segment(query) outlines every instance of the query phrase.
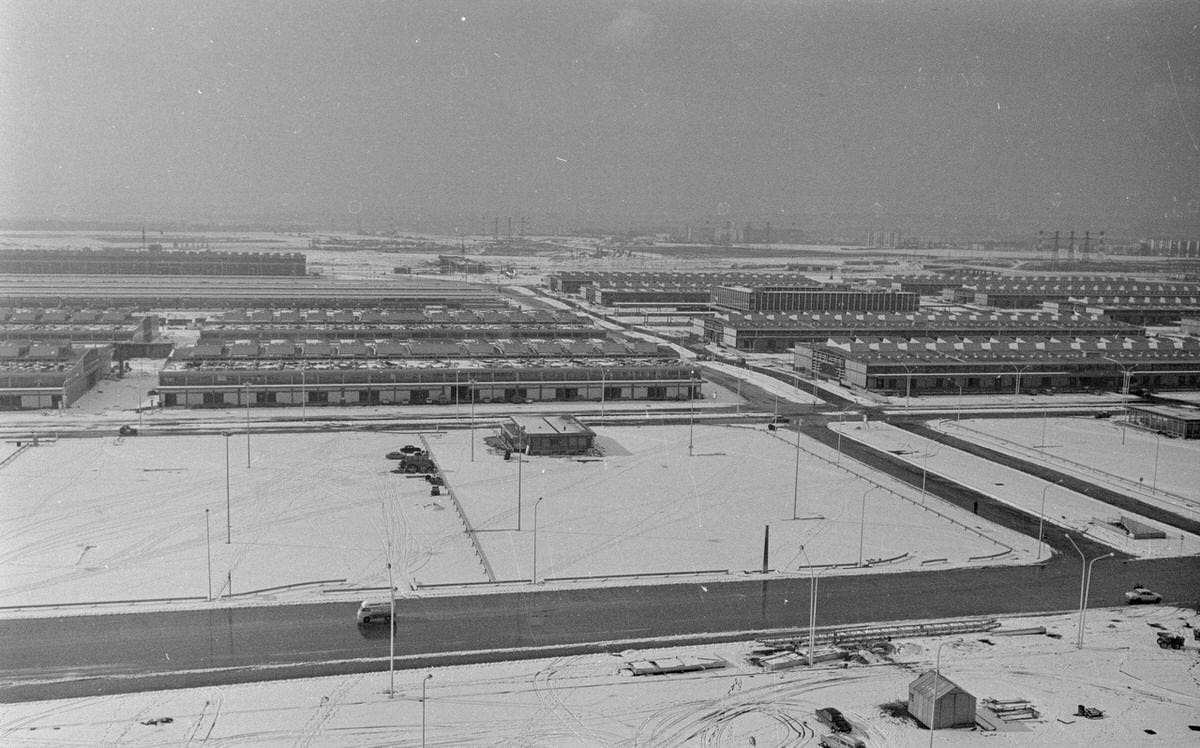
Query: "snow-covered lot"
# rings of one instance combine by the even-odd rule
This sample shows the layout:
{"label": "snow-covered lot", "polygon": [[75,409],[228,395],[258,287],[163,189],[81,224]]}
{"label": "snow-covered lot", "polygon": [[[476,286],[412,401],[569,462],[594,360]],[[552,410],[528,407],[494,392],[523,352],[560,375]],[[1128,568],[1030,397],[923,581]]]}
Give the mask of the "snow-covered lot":
{"label": "snow-covered lot", "polygon": [[[491,429],[401,433],[252,433],[248,469],[246,434],[64,439],[27,446],[0,470],[0,494],[5,497],[6,521],[0,531],[0,607],[109,601],[254,595],[257,600],[330,599],[322,590],[386,589],[389,548],[400,589],[488,580],[485,558],[496,581],[518,581],[548,578],[729,571],[734,574],[760,569],[765,527],[771,526],[771,569],[794,572],[805,564],[854,564],[892,558],[880,568],[916,568],[928,558],[961,565],[999,552],[1009,564],[1034,558],[1034,541],[980,522],[967,513],[937,515],[920,507],[918,493],[859,466],[834,468],[831,451],[805,439],[797,451],[793,433],[751,427],[679,426],[600,428],[598,442],[604,456],[584,459],[539,457],[507,461],[484,441]],[[425,480],[388,472],[396,464],[383,456],[408,442],[430,447],[453,495],[432,496]],[[457,507],[475,531],[478,554]],[[517,531],[518,482],[522,517]]]}
{"label": "snow-covered lot", "polygon": [[[750,643],[580,656],[396,672],[391,694],[388,672],[6,705],[0,720],[0,743],[17,748],[52,745],[173,746],[195,744],[274,746],[430,745],[435,746],[815,746],[826,729],[813,712],[825,706],[839,707],[868,746],[926,746],[931,733],[907,718],[888,715],[880,705],[906,701],[909,682],[937,663],[940,674],[981,699],[1027,700],[1037,715],[994,732],[966,728],[937,730],[932,737],[939,746],[1194,746],[1200,736],[1200,687],[1195,668],[1197,643],[1189,636],[1200,620],[1191,610],[1153,607],[1091,610],[1083,649],[1076,649],[1074,615],[1003,619],[1002,629],[1044,626],[1049,635],[1002,636],[985,632],[929,639],[895,639],[893,654],[877,665],[831,665],[766,672],[746,662]],[[625,661],[675,655],[723,658],[727,667],[700,673],[635,677],[619,672]],[[1155,645],[1156,627],[1189,635],[1185,651],[1161,650]],[[1079,704],[1101,710],[1102,719],[1086,719],[1075,714]]]}

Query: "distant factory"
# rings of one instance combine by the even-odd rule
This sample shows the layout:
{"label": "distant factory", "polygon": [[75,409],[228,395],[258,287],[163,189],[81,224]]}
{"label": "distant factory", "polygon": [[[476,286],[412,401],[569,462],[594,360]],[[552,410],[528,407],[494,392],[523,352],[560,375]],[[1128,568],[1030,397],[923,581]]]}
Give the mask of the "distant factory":
{"label": "distant factory", "polygon": [[307,257],[302,253],[243,252],[195,250],[184,251],[164,250],[160,244],[152,244],[146,249],[115,248],[93,249],[0,249],[0,274],[77,275],[135,275],[262,276],[283,276],[294,277],[307,275]]}

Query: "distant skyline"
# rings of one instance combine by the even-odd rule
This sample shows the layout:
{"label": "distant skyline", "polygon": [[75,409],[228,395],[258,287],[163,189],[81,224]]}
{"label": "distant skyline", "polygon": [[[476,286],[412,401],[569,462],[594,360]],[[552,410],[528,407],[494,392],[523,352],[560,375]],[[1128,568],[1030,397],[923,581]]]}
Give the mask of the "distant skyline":
{"label": "distant skyline", "polygon": [[532,225],[668,225],[714,217],[787,226],[828,214],[863,215],[885,230],[924,216],[943,222],[969,216],[1018,230],[1106,231],[1113,235],[1197,235],[1200,221],[1200,2],[1187,1],[803,2],[251,2],[0,2],[0,218],[294,221],[350,227],[355,221],[478,232],[488,217],[528,217]]}

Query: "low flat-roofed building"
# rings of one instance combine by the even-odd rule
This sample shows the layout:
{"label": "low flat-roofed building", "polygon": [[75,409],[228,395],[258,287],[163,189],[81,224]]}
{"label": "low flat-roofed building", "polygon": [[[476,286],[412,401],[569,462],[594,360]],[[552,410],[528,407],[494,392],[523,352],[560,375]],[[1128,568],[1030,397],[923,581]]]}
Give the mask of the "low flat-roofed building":
{"label": "low flat-roofed building", "polygon": [[982,335],[928,339],[900,337],[835,337],[821,343],[800,343],[794,348],[796,370],[831,379],[850,387],[894,395],[1027,392],[1052,390],[1135,389],[1196,389],[1200,384],[1200,342],[1193,339],[1137,336],[1001,336]]}
{"label": "low flat-roofed building", "polygon": [[700,397],[702,382],[672,349],[636,339],[607,338],[570,350],[566,341],[435,342],[426,340],[343,341],[302,343],[299,356],[294,346],[266,343],[258,344],[257,355],[236,355],[244,344],[199,343],[178,349],[159,372],[159,393],[163,407],[214,407],[247,405],[270,406],[340,404],[429,404],[553,401],[683,400]]}
{"label": "low flat-roofed building", "polygon": [[1130,423],[1136,426],[1178,437],[1188,439],[1200,439],[1200,408],[1168,405],[1130,405],[1128,409]]}
{"label": "low flat-roofed building", "polygon": [[508,421],[501,425],[501,440],[507,449],[532,455],[583,454],[590,452],[594,446],[595,432],[571,416],[511,416]]}
{"label": "low flat-roofed building", "polygon": [[68,344],[32,343],[10,343],[0,343],[0,410],[63,408],[68,407],[110,372],[112,352],[109,346],[72,347]]}

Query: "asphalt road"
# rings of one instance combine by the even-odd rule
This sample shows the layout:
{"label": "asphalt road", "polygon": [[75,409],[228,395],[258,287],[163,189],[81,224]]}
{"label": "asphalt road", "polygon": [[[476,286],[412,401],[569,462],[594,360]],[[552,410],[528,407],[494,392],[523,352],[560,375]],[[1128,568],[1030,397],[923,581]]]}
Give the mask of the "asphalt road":
{"label": "asphalt road", "polygon": [[[256,680],[387,669],[387,626],[356,627],[354,603],[308,605],[0,621],[0,703]],[[545,656],[545,651],[486,653],[477,650],[558,646],[556,653],[595,651],[594,643],[609,641],[611,650],[622,650],[650,637],[676,637],[682,642],[709,632],[727,632],[741,638],[762,630],[802,628],[807,624],[809,579],[777,578],[767,580],[559,591],[398,600],[396,653],[417,658],[397,663],[401,667]],[[1062,556],[1045,565],[836,577],[821,580],[818,598],[818,624],[824,626],[900,620],[1076,609],[1079,601],[1080,561]],[[1193,604],[1200,599],[1200,557],[1125,562],[1107,559],[1096,564],[1090,594],[1093,606],[1122,604],[1124,590],[1144,581],[1168,599]]]}
{"label": "asphalt road", "polygon": [[[326,604],[0,621],[0,702],[8,702],[387,669],[388,627],[357,627],[354,622],[355,603]],[[762,579],[582,590],[543,590],[534,592],[399,600],[396,650],[401,668],[628,648],[653,637],[673,637],[677,643],[703,643],[713,631],[738,640],[767,630],[800,629],[807,625],[809,579],[766,576]],[[1045,565],[840,576],[822,580],[818,600],[818,626],[948,617],[1073,610],[1079,605],[1081,562],[1066,540],[1053,534],[1047,539],[1062,552]],[[1107,559],[1096,563],[1089,603],[1100,607],[1122,604],[1124,591],[1144,582],[1171,600],[1191,606],[1200,601],[1200,557],[1149,560]],[[986,517],[1032,535],[1034,518],[956,484],[930,481],[930,490]],[[916,468],[843,439],[843,450],[911,481],[921,478]],[[827,440],[832,434],[804,411],[806,433]],[[1108,551],[1082,537],[1079,544],[1089,559]]]}

